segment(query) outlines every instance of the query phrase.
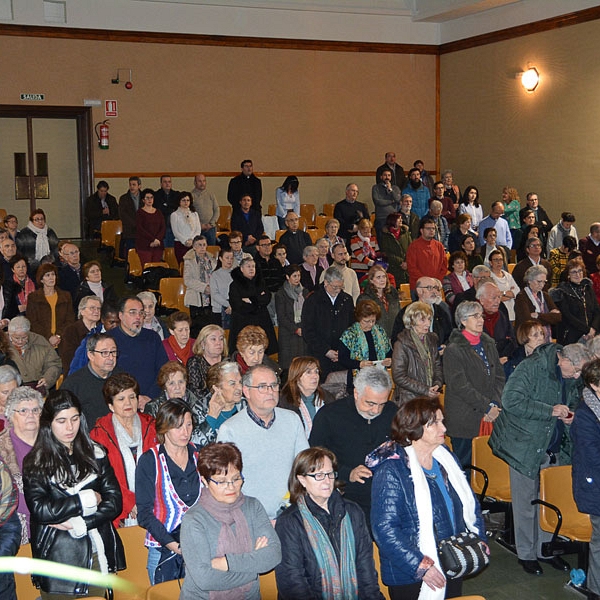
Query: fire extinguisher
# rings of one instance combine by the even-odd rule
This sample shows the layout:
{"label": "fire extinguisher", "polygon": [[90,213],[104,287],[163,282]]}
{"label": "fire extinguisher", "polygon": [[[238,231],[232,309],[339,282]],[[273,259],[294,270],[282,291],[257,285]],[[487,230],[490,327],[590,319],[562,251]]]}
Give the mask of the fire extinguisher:
{"label": "fire extinguisher", "polygon": [[95,132],[97,137],[98,143],[100,149],[109,149],[109,125],[108,127],[109,120],[105,120],[102,122],[98,122],[95,126]]}

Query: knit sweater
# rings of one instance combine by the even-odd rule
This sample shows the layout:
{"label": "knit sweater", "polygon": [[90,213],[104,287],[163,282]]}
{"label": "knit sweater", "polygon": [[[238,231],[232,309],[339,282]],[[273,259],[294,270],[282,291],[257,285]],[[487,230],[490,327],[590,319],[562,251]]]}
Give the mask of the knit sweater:
{"label": "knit sweater", "polygon": [[[226,421],[219,429],[217,441],[236,443],[244,458],[244,492],[260,500],[271,519],[276,518],[288,492],[287,480],[294,460],[299,452],[309,447],[300,418],[294,412],[275,407],[275,421],[269,429],[261,427],[251,420],[245,408]],[[268,467],[268,478],[264,471]]]}

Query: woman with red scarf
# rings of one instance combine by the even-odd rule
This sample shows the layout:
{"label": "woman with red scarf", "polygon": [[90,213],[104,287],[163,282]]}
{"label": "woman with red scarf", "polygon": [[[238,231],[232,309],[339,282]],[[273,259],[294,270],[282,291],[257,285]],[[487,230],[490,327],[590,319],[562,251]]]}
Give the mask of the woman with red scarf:
{"label": "woman with red scarf", "polygon": [[190,332],[191,318],[185,313],[180,311],[172,314],[168,320],[168,328],[171,335],[167,339],[163,340],[163,345],[170,361],[177,361],[186,367],[189,358],[193,356],[193,346],[196,338],[190,338]]}
{"label": "woman with red scarf", "polygon": [[265,353],[269,343],[268,338],[265,332],[260,326],[250,325],[243,328],[238,335],[236,341],[236,349],[231,356],[231,360],[235,362],[239,365],[241,374],[244,375],[250,367],[260,364],[267,365],[279,374],[281,370],[278,364],[269,358]]}
{"label": "woman with red scarf", "polygon": [[397,288],[400,284],[409,282],[407,267],[406,258],[407,248],[411,241],[411,237],[408,226],[404,225],[402,221],[402,215],[399,213],[390,213],[386,219],[386,224],[382,230],[381,241],[381,251],[385,254],[388,265],[388,272],[394,276]]}

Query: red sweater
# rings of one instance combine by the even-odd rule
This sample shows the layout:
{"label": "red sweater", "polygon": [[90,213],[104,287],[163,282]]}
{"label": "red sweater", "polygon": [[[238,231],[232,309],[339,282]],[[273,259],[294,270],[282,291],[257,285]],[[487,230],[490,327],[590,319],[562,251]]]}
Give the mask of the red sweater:
{"label": "red sweater", "polygon": [[[121,452],[119,448],[112,420],[112,412],[98,419],[95,426],[89,434],[92,439],[103,446],[107,451],[109,461],[112,466],[122,493],[122,513],[113,521],[114,527],[119,527],[120,522],[130,514],[135,504],[135,493],[128,488],[125,466]],[[143,448],[142,453],[157,445],[154,417],[138,412],[141,422]]]}
{"label": "red sweater", "polygon": [[410,285],[411,290],[416,288],[416,284],[418,279],[425,276],[438,279],[441,283],[448,270],[447,265],[446,252],[443,244],[435,240],[427,241],[420,237],[408,245],[406,258]]}

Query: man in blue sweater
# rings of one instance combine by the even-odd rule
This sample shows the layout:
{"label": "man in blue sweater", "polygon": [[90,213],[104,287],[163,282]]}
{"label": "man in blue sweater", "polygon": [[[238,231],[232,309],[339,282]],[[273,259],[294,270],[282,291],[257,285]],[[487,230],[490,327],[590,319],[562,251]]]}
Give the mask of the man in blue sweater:
{"label": "man in blue sweater", "polygon": [[157,333],[151,330],[143,328],[144,311],[142,301],[136,297],[126,297],[121,302],[119,310],[120,326],[108,332],[116,341],[119,354],[117,364],[119,368],[135,377],[140,387],[139,406],[141,411],[149,400],[158,396],[161,391],[156,382],[157,375],[160,369],[168,360],[167,354]]}

